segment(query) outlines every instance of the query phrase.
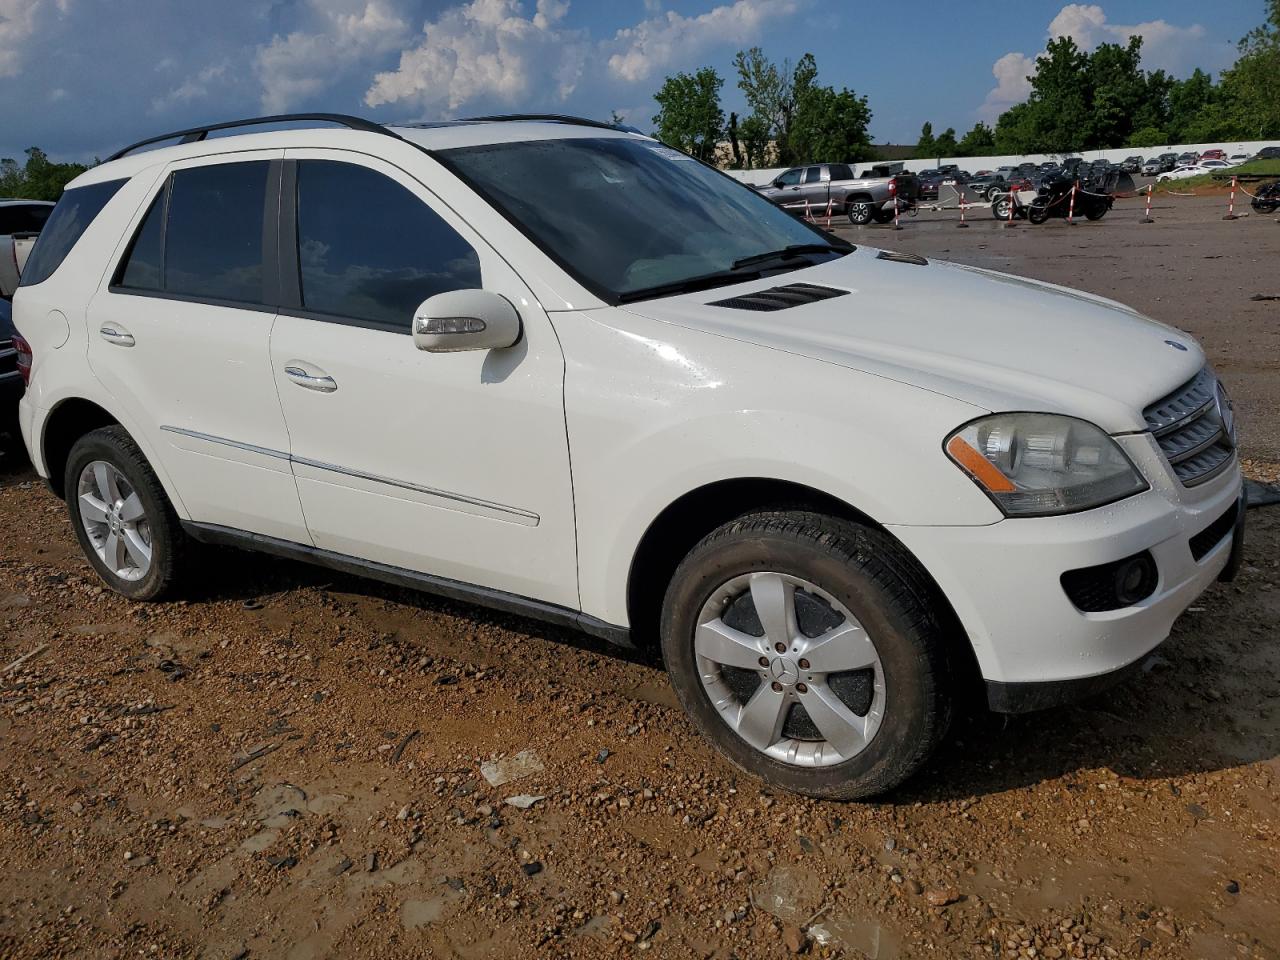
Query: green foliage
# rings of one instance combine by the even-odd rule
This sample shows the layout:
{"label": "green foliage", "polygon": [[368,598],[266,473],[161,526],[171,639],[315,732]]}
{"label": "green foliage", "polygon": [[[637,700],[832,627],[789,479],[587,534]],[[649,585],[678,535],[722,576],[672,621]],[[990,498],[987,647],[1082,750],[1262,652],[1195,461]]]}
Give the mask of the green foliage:
{"label": "green foliage", "polygon": [[788,60],[779,65],[769,60],[758,46],[737,53],[734,60],[738,84],[752,113],[739,123],[738,132],[748,167],[765,164],[770,139],[775,143],[777,155],[776,162],[788,166],[814,162],[851,162],[867,157],[870,145],[867,130],[871,115],[867,100],[844,88],[840,90],[817,84],[818,70],[815,57],[807,52],[792,68]]}
{"label": "green foliage", "polygon": [[958,149],[958,145],[954,128],[947,128],[944,132],[937,137],[935,143],[935,149],[938,157],[953,157],[957,155]]}
{"label": "green foliage", "polygon": [[937,157],[936,142],[932,130],[932,123],[926,121],[921,128],[921,133],[915,149],[914,155],[915,159],[928,159]]}
{"label": "green foliage", "polygon": [[713,160],[717,144],[724,130],[724,115],[719,103],[719,91],[724,82],[712,67],[702,67],[693,75],[682,72],[667,78],[655,97],[661,111],[653,118],[658,139],[671,146],[682,150],[706,162]]}
{"label": "green foliage", "polygon": [[958,143],[955,155],[960,157],[975,156],[987,156],[993,154],[996,148],[995,134],[993,130],[980,120]]}
{"label": "green foliage", "polygon": [[1267,21],[1240,40],[1240,57],[1215,86],[1211,76],[1198,68],[1186,79],[1177,80],[1160,71],[1145,73],[1141,68],[1141,38],[1133,37],[1124,45],[1105,43],[1086,54],[1069,37],[1052,40],[1038,59],[1029,100],[1009,109],[997,119],[994,149],[1000,153],[1058,153],[1101,148],[1280,137],[1280,0],[1266,0]]}
{"label": "green foliage", "polygon": [[53,163],[40,148],[32,147],[25,151],[27,160],[21,165],[11,158],[0,159],[0,197],[57,201],[67,183],[88,169],[86,165],[75,163]]}
{"label": "green foliage", "polygon": [[1166,133],[1162,128],[1154,126],[1147,126],[1135,131],[1128,139],[1125,145],[1130,147],[1143,148],[1149,148],[1174,142],[1168,138]]}
{"label": "green foliage", "polygon": [[830,86],[807,85],[799,99],[788,142],[798,162],[822,163],[837,162],[857,162],[870,154],[870,143],[867,131],[871,116],[866,97],[859,97],[847,89],[835,90]]}

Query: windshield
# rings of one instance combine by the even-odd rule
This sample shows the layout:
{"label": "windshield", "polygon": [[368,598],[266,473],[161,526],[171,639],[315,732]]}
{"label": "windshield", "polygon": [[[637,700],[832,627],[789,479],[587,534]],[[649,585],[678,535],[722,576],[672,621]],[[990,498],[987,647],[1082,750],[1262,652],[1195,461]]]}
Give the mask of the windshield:
{"label": "windshield", "polygon": [[[514,142],[444,150],[434,153],[587,288],[611,303],[666,293],[685,282],[709,286],[751,279],[765,269],[799,268],[820,259],[843,255],[851,248],[794,218],[751,190],[685,155],[651,140],[631,136]],[[757,262],[758,256],[816,244],[824,249],[796,251],[770,265]]]}

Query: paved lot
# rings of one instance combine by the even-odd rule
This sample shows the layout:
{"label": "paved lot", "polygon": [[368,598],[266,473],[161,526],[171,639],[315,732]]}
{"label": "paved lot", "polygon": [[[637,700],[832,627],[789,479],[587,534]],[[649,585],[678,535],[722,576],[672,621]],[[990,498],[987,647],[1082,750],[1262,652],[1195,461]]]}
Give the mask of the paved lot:
{"label": "paved lot", "polygon": [[[552,629],[294,565],[224,551],[208,554],[205,577],[188,601],[137,607],[104,593],[81,560],[59,504],[12,455],[0,465],[0,957],[597,957],[778,957],[791,949],[851,957],[1280,957],[1280,507],[1253,510],[1245,570],[1236,585],[1216,587],[1182,619],[1152,670],[1125,687],[1071,709],[1007,720],[969,710],[926,773],[883,802],[846,806],[794,799],[740,778],[695,738],[655,665]],[[1223,224],[1217,201],[1162,202],[1147,227],[1130,200],[1099,224],[1001,227],[981,215],[964,231],[947,215],[922,214],[903,228],[846,231],[857,240],[1080,286],[1127,302],[1200,335],[1238,400],[1250,473],[1275,480],[1280,452],[1280,302],[1249,299],[1280,292],[1280,225],[1262,216]],[[481,762],[530,750],[541,769],[497,787],[483,777]],[[505,801],[519,794],[545,797],[523,811]]]}

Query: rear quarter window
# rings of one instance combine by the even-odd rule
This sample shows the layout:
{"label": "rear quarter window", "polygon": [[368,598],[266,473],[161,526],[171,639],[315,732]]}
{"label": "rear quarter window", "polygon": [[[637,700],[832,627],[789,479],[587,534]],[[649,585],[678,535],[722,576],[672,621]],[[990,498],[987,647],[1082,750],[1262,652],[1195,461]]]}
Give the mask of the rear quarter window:
{"label": "rear quarter window", "polygon": [[126,182],[127,178],[83,186],[66,190],[55,206],[32,250],[21,277],[20,286],[32,286],[47,280],[58,268],[89,226],[110,200]]}

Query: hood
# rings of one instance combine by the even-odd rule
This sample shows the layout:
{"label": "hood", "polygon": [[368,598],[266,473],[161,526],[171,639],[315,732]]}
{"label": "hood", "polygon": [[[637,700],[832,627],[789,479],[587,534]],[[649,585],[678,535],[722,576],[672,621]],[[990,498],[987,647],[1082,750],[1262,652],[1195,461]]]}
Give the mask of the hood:
{"label": "hood", "polygon": [[[861,247],[852,254],[828,263],[724,288],[629,304],[625,309],[642,316],[836,364],[918,386],[993,411],[1024,410],[1061,413],[1086,419],[1113,433],[1146,430],[1142,409],[1193,377],[1205,363],[1201,348],[1191,337],[1113,301],[1055,285],[943,261],[913,263],[873,248]],[[793,283],[818,284],[848,293],[777,310],[741,309],[714,303]]]}

